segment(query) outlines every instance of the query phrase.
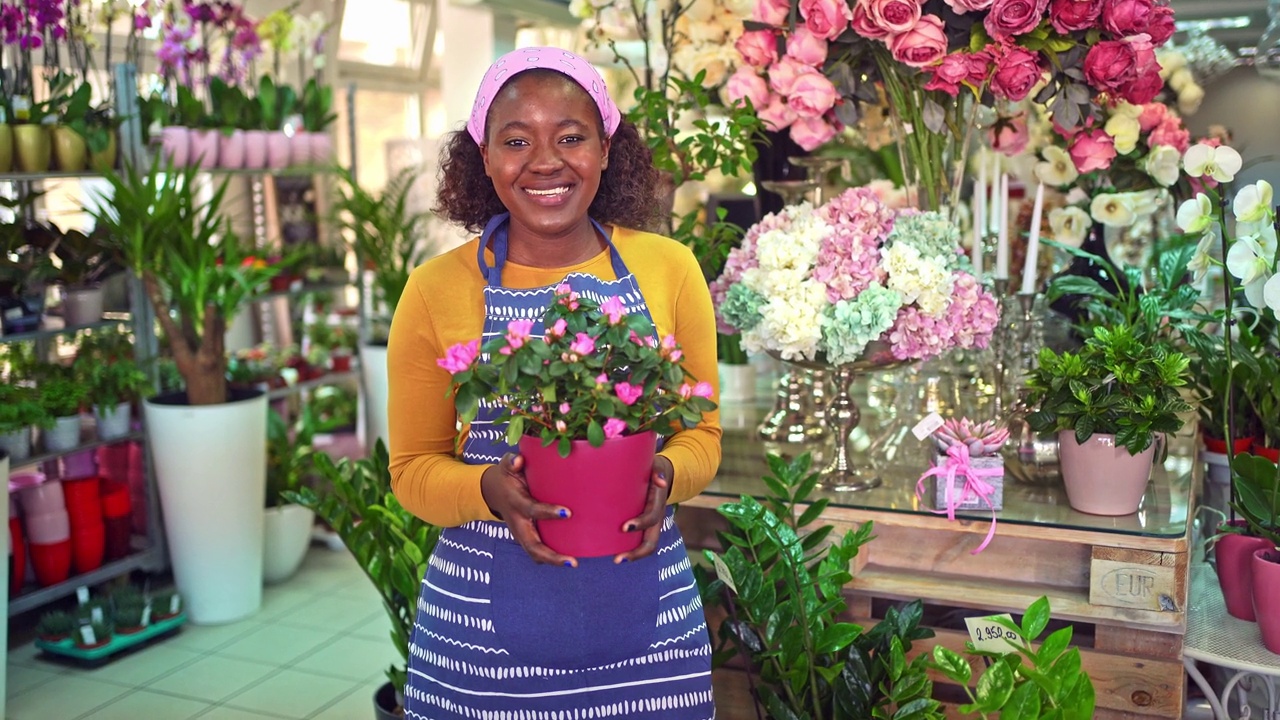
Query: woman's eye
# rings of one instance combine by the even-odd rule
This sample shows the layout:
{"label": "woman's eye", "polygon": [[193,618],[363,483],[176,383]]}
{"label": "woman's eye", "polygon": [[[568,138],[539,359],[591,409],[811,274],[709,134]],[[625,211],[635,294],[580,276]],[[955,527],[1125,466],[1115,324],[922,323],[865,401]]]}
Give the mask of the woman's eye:
{"label": "woman's eye", "polygon": [[583,141],[585,139],[583,137],[574,135],[566,137],[561,140],[562,143],[575,144]]}
{"label": "woman's eye", "polygon": [[507,140],[503,143],[510,147],[515,147],[520,146],[527,145],[527,142],[522,139],[515,138]]}

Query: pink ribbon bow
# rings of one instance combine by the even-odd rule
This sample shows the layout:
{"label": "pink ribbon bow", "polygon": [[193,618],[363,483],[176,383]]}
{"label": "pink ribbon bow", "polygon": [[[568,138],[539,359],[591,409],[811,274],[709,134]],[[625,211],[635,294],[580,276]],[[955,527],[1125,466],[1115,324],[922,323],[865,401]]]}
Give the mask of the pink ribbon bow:
{"label": "pink ribbon bow", "polygon": [[[997,524],[996,511],[990,496],[996,488],[984,479],[1001,475],[1004,471],[1000,468],[977,469],[970,466],[970,455],[967,445],[952,445],[947,452],[947,460],[944,465],[935,466],[922,475],[917,483],[916,494],[918,500],[923,504],[923,496],[925,492],[925,481],[930,477],[938,477],[940,481],[945,481],[945,498],[946,510],[930,510],[936,514],[947,514],[949,521],[954,521],[957,507],[966,500],[975,496],[985,502],[992,511],[992,518],[989,530],[984,540],[971,554],[976,555],[983,551],[993,539]],[[963,477],[966,483],[957,495],[954,481],[957,476]]]}

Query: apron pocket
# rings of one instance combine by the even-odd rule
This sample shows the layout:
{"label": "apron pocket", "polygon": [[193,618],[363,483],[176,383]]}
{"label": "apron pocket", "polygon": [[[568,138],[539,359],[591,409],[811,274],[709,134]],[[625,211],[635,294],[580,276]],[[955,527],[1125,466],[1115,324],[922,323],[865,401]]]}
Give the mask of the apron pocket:
{"label": "apron pocket", "polygon": [[536,666],[560,669],[576,669],[604,665],[648,654],[656,633],[660,565],[655,555],[615,566],[611,557],[580,559],[578,569],[536,564],[519,544],[500,542],[494,548],[491,609],[495,633],[514,661]]}

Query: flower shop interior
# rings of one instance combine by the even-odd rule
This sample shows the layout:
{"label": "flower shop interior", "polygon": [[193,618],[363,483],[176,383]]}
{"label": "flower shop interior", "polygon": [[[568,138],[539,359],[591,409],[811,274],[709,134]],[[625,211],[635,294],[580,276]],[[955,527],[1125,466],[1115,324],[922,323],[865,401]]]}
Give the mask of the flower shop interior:
{"label": "flower shop interior", "polygon": [[[721,462],[709,487],[677,508],[710,644],[716,718],[1280,718],[1280,274],[1273,181],[1280,180],[1280,0],[243,0],[0,0],[0,475],[7,476],[9,573],[0,718],[232,720],[406,718],[403,690],[421,582],[441,533],[394,500],[387,448],[389,322],[414,267],[472,238],[434,213],[441,147],[466,121],[488,63],[515,49],[545,46],[578,52],[603,74],[615,101],[646,142],[662,182],[652,228],[693,250],[716,308]],[[482,717],[569,717],[531,711]],[[614,718],[639,713],[601,700]]]}

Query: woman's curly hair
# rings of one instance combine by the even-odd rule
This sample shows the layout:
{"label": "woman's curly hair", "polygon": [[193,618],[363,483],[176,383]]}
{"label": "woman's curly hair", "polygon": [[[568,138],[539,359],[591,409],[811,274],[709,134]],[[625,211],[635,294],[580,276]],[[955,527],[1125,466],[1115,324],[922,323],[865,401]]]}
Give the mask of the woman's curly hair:
{"label": "woman's curly hair", "polygon": [[[611,139],[607,169],[602,172],[598,191],[589,208],[589,215],[601,223],[637,229],[653,229],[657,220],[657,172],[653,165],[651,152],[632,123],[623,119]],[[466,130],[450,133],[441,152],[437,200],[434,212],[478,235],[493,216],[507,211],[486,174],[480,149]]]}

